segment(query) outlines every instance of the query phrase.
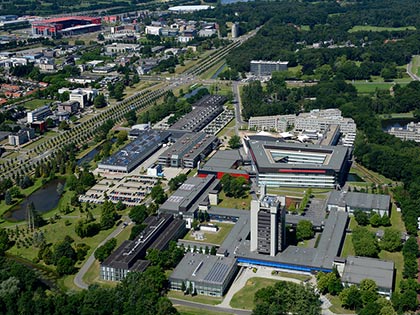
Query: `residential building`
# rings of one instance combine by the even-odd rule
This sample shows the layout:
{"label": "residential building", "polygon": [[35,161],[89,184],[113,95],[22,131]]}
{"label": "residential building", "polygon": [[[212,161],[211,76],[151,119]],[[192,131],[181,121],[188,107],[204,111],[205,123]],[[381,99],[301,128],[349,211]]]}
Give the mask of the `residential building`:
{"label": "residential building", "polygon": [[180,291],[187,289],[191,289],[194,294],[218,297],[222,297],[225,293],[234,279],[238,269],[235,258],[223,257],[188,252],[174,270],[169,278],[170,289]]}

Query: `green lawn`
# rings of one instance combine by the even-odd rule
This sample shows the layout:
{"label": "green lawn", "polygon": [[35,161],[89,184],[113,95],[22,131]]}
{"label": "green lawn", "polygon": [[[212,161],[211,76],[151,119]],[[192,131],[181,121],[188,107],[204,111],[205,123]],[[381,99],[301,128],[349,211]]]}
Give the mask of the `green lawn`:
{"label": "green lawn", "polygon": [[52,102],[52,100],[38,99],[34,99],[23,103],[21,105],[30,110],[33,110],[37,108]]}
{"label": "green lawn", "polygon": [[347,32],[369,31],[375,32],[390,31],[401,31],[412,30],[416,30],[416,27],[414,26],[398,27],[382,27],[366,25],[356,25]]}
{"label": "green lawn", "polygon": [[229,138],[235,134],[235,128],[234,128],[236,124],[236,119],[233,119],[221,130],[215,135],[220,138],[224,137],[228,137]]}
{"label": "green lawn", "polygon": [[379,118],[384,119],[399,119],[410,118],[414,118],[413,112],[409,112],[405,113],[400,113],[382,114],[378,115]]}
{"label": "green lawn", "polygon": [[348,310],[342,307],[341,304],[340,298],[337,296],[333,296],[329,294],[328,293],[327,297],[329,301],[330,301],[332,305],[329,309],[332,312],[338,314],[353,314],[356,312],[349,310]]}
{"label": "green lawn", "polygon": [[350,234],[346,234],[345,239],[343,246],[342,251],[340,256],[344,258],[345,258],[350,255],[355,255],[354,246],[353,248],[352,239],[352,235]]}
{"label": "green lawn", "polygon": [[195,308],[178,305],[177,306],[175,302],[174,305],[175,307],[181,315],[234,315],[230,313],[220,312],[215,312],[207,310],[200,308]]}
{"label": "green lawn", "polygon": [[306,281],[310,279],[311,277],[308,275],[298,274],[286,272],[279,272],[276,274],[274,274],[274,276],[278,276],[283,277],[296,279],[302,281]]}
{"label": "green lawn", "polygon": [[222,302],[222,298],[206,296],[202,295],[197,295],[193,296],[189,295],[184,295],[184,293],[179,291],[169,291],[168,293],[168,297],[170,298],[174,298],[199,303],[212,305],[216,305],[221,303]]}
{"label": "green lawn", "polygon": [[[375,93],[376,90],[388,90],[395,84],[391,82],[373,82],[355,81],[353,84],[359,93],[366,94],[371,94]],[[409,82],[405,83],[408,84],[408,83]],[[403,85],[405,84],[400,84]]]}
{"label": "green lawn", "polygon": [[402,252],[395,252],[393,253],[382,250],[379,254],[379,258],[386,260],[389,260],[394,262],[396,271],[395,286],[396,286],[395,291],[398,291],[399,289],[400,282],[402,278],[402,274],[404,263]]}
{"label": "green lawn", "polygon": [[[203,232],[204,234],[204,240],[197,242],[202,242],[209,243],[217,245],[221,245],[222,243],[230,232],[234,225],[235,224],[223,223],[216,223],[219,227],[219,231],[215,233],[211,232]],[[191,232],[189,232],[184,238],[185,240],[196,241]]]}
{"label": "green lawn", "polygon": [[246,309],[250,310],[254,308],[254,298],[255,294],[259,289],[274,285],[277,281],[277,280],[262,278],[255,277],[248,280],[244,287],[233,296],[229,306],[240,309]]}
{"label": "green lawn", "polygon": [[222,191],[219,195],[219,202],[218,206],[224,208],[230,208],[248,210],[250,209],[250,203],[252,199],[253,198],[249,195],[245,198],[238,199],[229,197],[226,196],[224,191]]}

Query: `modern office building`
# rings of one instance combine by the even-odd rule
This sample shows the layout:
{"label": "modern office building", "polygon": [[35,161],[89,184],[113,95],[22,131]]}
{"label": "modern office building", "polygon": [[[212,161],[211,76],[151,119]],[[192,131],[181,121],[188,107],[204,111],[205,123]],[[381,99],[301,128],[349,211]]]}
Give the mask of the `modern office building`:
{"label": "modern office building", "polygon": [[250,249],[252,252],[256,252],[267,255],[274,256],[285,248],[285,211],[285,199],[280,197],[267,195],[263,191],[260,200],[251,200],[250,221],[251,234]]}
{"label": "modern office building", "polygon": [[48,116],[52,115],[52,112],[49,106],[47,105],[45,105],[27,113],[27,119],[28,123],[33,123],[33,122],[45,120]]}
{"label": "modern office building", "polygon": [[203,133],[186,133],[166,150],[163,154],[159,156],[158,163],[168,167],[195,168],[198,162],[204,160],[204,158],[218,146],[219,142],[217,137]]}
{"label": "modern office building", "polygon": [[116,172],[129,173],[159,149],[162,145],[162,144],[167,142],[170,135],[170,133],[165,131],[160,132],[158,131],[151,130],[145,132],[135,140],[128,144],[116,153],[100,162],[98,166],[98,169],[103,172]]}
{"label": "modern office building", "polygon": [[297,115],[275,115],[273,116],[262,116],[250,117],[248,123],[248,128],[252,130],[256,130],[271,131],[273,130],[279,132],[285,132],[292,126],[293,126]]}
{"label": "modern office building", "polygon": [[192,293],[217,297],[222,297],[229,287],[239,269],[234,258],[214,256],[188,252],[177,266],[169,277],[170,289],[180,291],[184,289],[192,290]]}
{"label": "modern office building", "polygon": [[291,143],[250,140],[246,142],[253,169],[257,172],[257,178],[260,186],[277,187],[313,187],[332,188],[343,185],[349,168],[350,152],[347,147],[341,146],[322,146],[309,144]]}
{"label": "modern office building", "polygon": [[13,134],[8,135],[8,141],[10,145],[14,146],[18,146],[27,143],[27,142],[35,137],[35,132],[33,128],[24,128]]}
{"label": "modern office building", "polygon": [[143,272],[151,262],[144,260],[148,249],[156,249],[160,251],[165,250],[170,242],[184,236],[186,231],[184,221],[179,219],[174,219],[172,215],[164,215],[150,216],[143,222],[146,226],[139,236],[133,241],[128,240],[123,242],[120,247],[109,256],[100,266],[100,278],[103,280],[116,281],[120,281],[126,277],[129,272],[136,271]]}
{"label": "modern office building", "polygon": [[319,131],[323,131],[327,130],[329,125],[339,125],[340,131],[343,135],[352,134],[356,134],[356,124],[352,118],[346,118],[342,117],[342,112],[338,109],[333,108],[331,109],[318,110],[320,109],[311,110],[309,113],[302,113],[297,116],[294,123],[295,131],[300,132],[311,130]]}
{"label": "modern office building", "polygon": [[358,285],[365,279],[372,279],[377,285],[379,294],[389,298],[391,297],[394,285],[394,274],[395,270],[393,261],[389,261],[373,258],[353,256],[348,256],[345,261],[344,270],[342,274],[341,279],[343,286]]}
{"label": "modern office building", "polygon": [[411,122],[404,127],[393,127],[389,130],[387,132],[392,135],[403,140],[407,141],[411,140],[416,142],[420,142],[420,123]]}
{"label": "modern office building", "polygon": [[354,211],[359,210],[369,213],[373,212],[377,213],[382,216],[385,215],[389,216],[391,207],[391,199],[389,195],[373,194],[356,192],[338,191],[335,190],[330,192],[327,203],[327,207],[328,211],[335,209],[341,211],[345,211],[350,213],[354,213]]}
{"label": "modern office building", "polygon": [[249,173],[244,169],[240,169],[244,162],[239,150],[219,150],[207,161],[205,162],[204,166],[200,166],[198,169],[198,177],[205,177],[209,175],[214,175],[218,179],[222,179],[223,175],[228,174],[235,177],[243,177],[248,180],[250,177]]}
{"label": "modern office building", "polygon": [[58,32],[64,35],[69,35],[90,32],[97,31],[101,29],[101,17],[72,16],[63,17],[40,20],[36,20],[32,22],[32,35],[53,36],[57,36]]}
{"label": "modern office building", "polygon": [[186,220],[189,227],[196,215],[200,203],[208,200],[208,193],[216,189],[220,183],[215,177],[210,175],[204,178],[196,177],[191,177],[178,188],[159,208],[159,213],[168,213],[175,216],[181,217]]}
{"label": "modern office building", "polygon": [[72,114],[76,113],[79,109],[80,105],[79,102],[75,101],[70,101],[71,100],[58,104],[57,109],[60,112],[67,112],[71,114]]}
{"label": "modern office building", "polygon": [[260,76],[269,76],[273,73],[271,72],[280,71],[287,71],[288,67],[288,62],[278,61],[270,61],[256,60],[252,60],[250,63],[250,71],[253,75]]}

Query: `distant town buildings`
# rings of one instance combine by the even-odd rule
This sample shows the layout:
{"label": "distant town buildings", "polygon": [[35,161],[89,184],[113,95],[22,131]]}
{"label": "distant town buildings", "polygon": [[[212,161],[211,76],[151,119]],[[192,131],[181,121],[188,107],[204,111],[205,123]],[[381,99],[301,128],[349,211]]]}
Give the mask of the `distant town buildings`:
{"label": "distant town buildings", "polygon": [[270,61],[256,60],[252,60],[250,63],[250,70],[251,74],[258,76],[270,76],[273,72],[278,71],[287,71],[288,67],[288,62],[278,61]]}
{"label": "distant town buildings", "polygon": [[101,17],[70,16],[68,17],[64,17],[47,19],[43,20],[36,20],[32,22],[32,35],[51,36],[56,36],[60,33],[64,35],[72,35],[90,32],[99,31],[101,28]]}

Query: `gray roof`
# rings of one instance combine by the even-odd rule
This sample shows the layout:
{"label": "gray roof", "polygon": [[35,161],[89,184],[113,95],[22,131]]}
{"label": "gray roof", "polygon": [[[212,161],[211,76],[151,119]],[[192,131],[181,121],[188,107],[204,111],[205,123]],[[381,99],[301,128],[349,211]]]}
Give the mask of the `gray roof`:
{"label": "gray roof", "polygon": [[210,284],[217,285],[222,285],[233,268],[236,268],[236,259],[232,258],[215,256],[208,255],[188,252],[177,266],[169,278],[170,279],[178,279]]}
{"label": "gray roof", "polygon": [[388,195],[372,194],[356,192],[332,191],[329,196],[328,201],[328,205],[334,205],[342,207],[348,206],[352,208],[367,209],[389,210],[390,204],[390,196]]}
{"label": "gray roof", "polygon": [[161,206],[159,211],[162,212],[168,211],[173,213],[174,212],[185,212],[190,210],[195,211],[195,206],[208,197],[208,191],[213,190],[219,181],[215,179],[214,175],[210,175],[204,178],[198,177],[191,177],[178,188]]}
{"label": "gray roof", "polygon": [[368,279],[374,280],[379,288],[383,288],[392,289],[393,285],[394,271],[394,262],[382,260],[374,258],[361,257],[355,256],[348,256],[347,258],[342,277],[342,282],[347,283],[356,284],[360,284],[361,280]]}
{"label": "gray roof", "polygon": [[216,169],[225,168],[229,169],[230,168],[238,161],[242,161],[242,158],[239,152],[239,150],[218,150],[206,163],[203,168],[204,169],[211,169],[215,168]]}
{"label": "gray roof", "polygon": [[[337,172],[341,170],[342,167],[348,158],[348,148],[343,146],[323,146],[310,144],[292,143],[250,140],[248,142],[251,152],[254,157],[258,168],[298,169],[302,168],[310,170],[333,170]],[[269,155],[268,149],[277,150],[286,150],[300,153],[304,152],[326,154],[327,156],[323,164],[295,163],[284,163],[284,159],[276,162]]]}

